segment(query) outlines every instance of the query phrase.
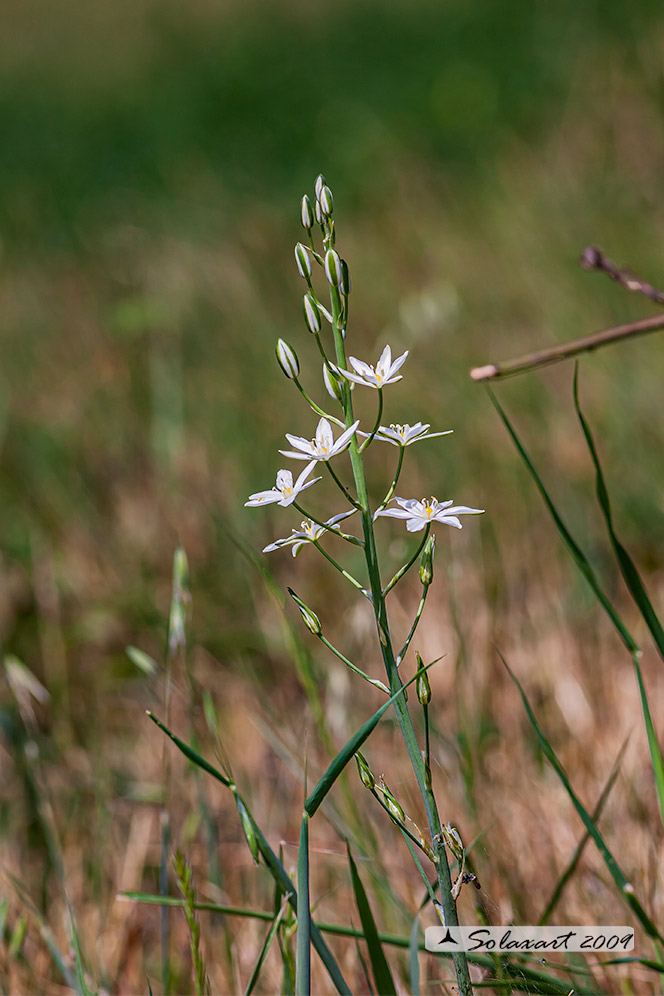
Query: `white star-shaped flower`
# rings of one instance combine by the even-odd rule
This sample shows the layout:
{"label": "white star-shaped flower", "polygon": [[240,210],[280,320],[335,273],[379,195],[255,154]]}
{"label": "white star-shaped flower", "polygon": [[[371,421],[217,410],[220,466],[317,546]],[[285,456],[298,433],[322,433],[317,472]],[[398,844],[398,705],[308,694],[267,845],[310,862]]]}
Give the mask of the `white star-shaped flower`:
{"label": "white star-shaped flower", "polygon": [[[430,424],[424,424],[419,422],[412,426],[408,425],[392,424],[388,427],[384,426],[380,426],[375,435],[375,439],[387,441],[395,445],[403,447],[424,439],[428,439],[452,433],[452,430],[429,433]],[[361,435],[366,436],[369,434],[361,433]]]}
{"label": "white star-shaped flower", "polygon": [[272,489],[252,494],[246,502],[244,506],[255,506],[273,503],[286,507],[293,503],[299,494],[322,478],[318,477],[310,481],[306,480],[315,466],[315,461],[311,461],[294,483],[291,471],[284,469],[279,470],[276,477],[276,484]]}
{"label": "white star-shaped flower", "polygon": [[422,530],[426,526],[434,522],[440,522],[461,529],[462,525],[457,516],[461,514],[480,514],[485,511],[465,506],[454,506],[452,500],[439,503],[433,496],[430,500],[403,499],[396,496],[395,500],[400,507],[381,510],[375,513],[375,517],[382,516],[389,516],[406,520],[407,530],[413,532]]}
{"label": "white star-shaped flower", "polygon": [[264,548],[262,553],[268,553],[288,545],[292,545],[292,554],[294,558],[306,544],[315,542],[327,532],[335,532],[334,525],[353,514],[355,510],[350,510],[334,516],[327,520],[324,526],[316,524],[310,520],[306,520],[301,523],[301,530],[292,530],[291,536],[277,540]]}
{"label": "white star-shaped flower", "polygon": [[335,442],[332,429],[328,420],[324,417],[319,420],[314,439],[310,440],[286,433],[286,438],[296,449],[292,451],[278,451],[283,455],[294,459],[315,461],[327,461],[345,450],[349,445],[352,437],[356,431],[359,424],[359,419],[343,432]]}
{"label": "white star-shaped flower", "polygon": [[383,351],[375,367],[352,356],[348,358],[355,372],[344,370],[337,368],[337,372],[350,381],[377,389],[382,388],[388,384],[395,383],[403,378],[401,374],[395,376],[409,354],[407,350],[393,362],[391,350],[389,344]]}

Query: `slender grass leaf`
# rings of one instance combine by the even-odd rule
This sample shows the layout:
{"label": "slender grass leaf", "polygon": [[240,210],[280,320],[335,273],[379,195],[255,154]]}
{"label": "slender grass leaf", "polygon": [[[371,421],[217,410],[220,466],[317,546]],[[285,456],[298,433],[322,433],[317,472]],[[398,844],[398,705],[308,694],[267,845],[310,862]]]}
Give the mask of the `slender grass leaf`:
{"label": "slender grass leaf", "polygon": [[[416,674],[385,702],[358,730],[346,743],[330,764],[305,803],[305,811],[311,817],[315,813],[345,767],[373,731],[383,715],[408,686],[418,678]],[[430,663],[425,670],[434,665]],[[417,673],[422,673],[421,667]]]}
{"label": "slender grass leaf", "polygon": [[380,941],[379,934],[366,894],[350,850],[350,846],[347,841],[347,851],[355,900],[362,925],[372,967],[376,987],[381,996],[396,996],[396,987]]}
{"label": "slender grass leaf", "polygon": [[489,389],[489,395],[515,446],[534,481],[553,519],[559,533],[579,570],[584,577],[600,603],[607,613],[626,647],[633,654],[639,649],[602,588],[589,562],[565,525],[519,438],[505,413],[492,391]]}
{"label": "slender grass leaf", "polygon": [[371,980],[369,971],[358,939],[355,939],[355,947],[357,958],[361,968],[366,990],[369,996],[374,996],[374,991]]}
{"label": "slender grass leaf", "polygon": [[418,941],[419,933],[419,913],[417,913],[414,918],[410,936],[409,951],[409,977],[412,996],[420,996],[420,974],[419,951]]}
{"label": "slender grass leaf", "polygon": [[308,832],[309,818],[305,812],[302,817],[298,856],[298,898],[296,974],[296,996],[309,996],[311,988],[311,968],[310,964],[311,942],[311,919],[309,885],[309,839]]}
{"label": "slender grass leaf", "polygon": [[258,959],[252,973],[245,992],[245,996],[250,996],[257,982],[265,960],[283,917],[287,907],[287,903],[284,899],[280,910],[274,918],[260,951]]}
{"label": "slender grass leaf", "polygon": [[[547,924],[567,884],[574,874],[585,847],[591,835],[586,831],[576,848],[574,853],[568,865],[560,877],[544,910],[538,922],[541,926]],[[617,778],[629,738],[628,736],[621,747],[606,784],[603,789],[592,815],[593,822],[598,822],[606,802]]]}
{"label": "slender grass leaf", "polygon": [[641,701],[653,772],[660,809],[660,814],[664,825],[664,764],[658,739],[654,727],[640,665],[638,654],[633,654],[633,660]]}
{"label": "slender grass leaf", "polygon": [[609,496],[594,440],[590,427],[580,407],[578,392],[578,364],[576,365],[574,380],[574,404],[586,441],[595,470],[597,498],[604,518],[611,544],[624,580],[652,636],[662,659],[664,659],[664,630],[648,596],[636,566],[615,533]]}
{"label": "slender grass leaf", "polygon": [[145,673],[150,675],[154,674],[158,671],[159,667],[156,661],[148,654],[136,647],[132,646],[126,646],[125,651],[127,656],[135,666]]}
{"label": "slender grass leaf", "polygon": [[[509,979],[513,989],[527,993],[549,993],[555,996],[568,996],[570,989],[569,984],[559,981],[556,977],[531,969],[520,961],[506,963],[504,970]],[[193,907],[198,910],[259,920],[265,922],[273,922],[276,912],[233,907],[212,903],[196,902]],[[314,934],[314,928],[320,932],[336,936],[361,940],[365,937],[365,930],[346,925],[312,921],[312,938]],[[119,894],[117,898],[154,905],[166,904],[179,907],[183,906],[183,900],[177,897],[162,897],[155,894],[136,892],[124,892]],[[409,952],[411,945],[411,937],[387,933],[379,933],[379,939],[381,943]],[[472,953],[467,956],[469,961],[486,970],[493,970],[494,962],[490,955],[477,955]],[[598,992],[582,987],[574,986],[575,996],[599,996]],[[578,974],[583,970],[565,965],[565,971],[569,974]],[[426,947],[423,941],[418,941],[418,951],[426,952]]]}
{"label": "slender grass leaf", "polygon": [[502,654],[498,651],[504,665],[517,688],[541,749],[561,781],[571,801],[598,849],[621,895],[637,917],[648,935],[657,941],[664,942],[664,939],[634,893],[634,887],[629,883],[605,841],[595,822],[577,797],[565,772],[546,737],[541,730],[520,682],[510,668]]}
{"label": "slender grass leaf", "polygon": [[151,711],[147,710],[146,713],[151,720],[169,737],[178,748],[192,763],[200,768],[222,783],[225,787],[230,788],[232,784],[230,780],[202,757],[161,722]]}
{"label": "slender grass leaf", "polygon": [[[289,902],[297,916],[297,891],[290,877],[273,851],[242,798],[237,794],[252,825],[259,850],[269,871],[289,898]],[[173,742],[184,755],[195,765],[201,768],[236,794],[237,790],[230,780],[205,760],[194,750],[171,731],[148,710],[148,715],[155,723]],[[338,992],[343,996],[350,996],[350,990],[335,959],[317,927],[311,922],[311,936],[312,942]]]}
{"label": "slender grass leaf", "polygon": [[69,910],[71,934],[71,941],[74,959],[76,974],[80,991],[85,996],[93,996],[87,985],[85,975],[79,937],[75,922],[71,910]]}

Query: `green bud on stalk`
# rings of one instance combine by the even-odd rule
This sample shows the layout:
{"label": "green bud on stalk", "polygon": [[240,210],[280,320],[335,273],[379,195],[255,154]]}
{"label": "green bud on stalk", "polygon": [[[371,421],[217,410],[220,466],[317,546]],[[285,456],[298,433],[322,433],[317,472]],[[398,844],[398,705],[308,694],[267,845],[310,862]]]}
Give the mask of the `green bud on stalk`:
{"label": "green bud on stalk", "polygon": [[346,261],[342,259],[341,262],[341,275],[340,290],[344,296],[348,297],[351,290],[351,282],[349,269]]}
{"label": "green bud on stalk", "polygon": [[325,259],[325,272],[329,283],[334,287],[338,287],[342,279],[342,269],[341,260],[337,252],[333,249],[329,249],[326,254]]}
{"label": "green bud on stalk", "polygon": [[358,770],[359,775],[362,782],[368,790],[373,790],[375,786],[375,777],[362,753],[359,751],[354,755]]}
{"label": "green bud on stalk", "polygon": [[302,197],[301,208],[301,220],[303,228],[309,231],[313,228],[315,221],[311,206],[311,202],[308,196],[306,194]]}
{"label": "green bud on stalk", "polygon": [[316,199],[320,200],[322,190],[326,185],[326,179],[322,173],[317,176],[314,189],[315,191]]}
{"label": "green bud on stalk", "polygon": [[308,280],[311,276],[312,272],[312,267],[308,249],[301,243],[297,243],[295,249],[295,255],[297,267],[300,274],[303,278]]}
{"label": "green bud on stalk", "polygon": [[299,361],[297,355],[291,346],[284,340],[280,338],[277,342],[275,350],[276,357],[280,367],[288,379],[295,380],[299,374],[300,370]]}
{"label": "green bud on stalk", "polygon": [[426,543],[422,556],[420,564],[420,581],[424,587],[428,587],[433,582],[433,564],[435,552],[435,546],[436,538],[434,533],[432,533]]}
{"label": "green bud on stalk", "polygon": [[300,610],[304,623],[311,633],[319,637],[322,632],[322,627],[318,617],[295,593],[289,586],[288,591]]}
{"label": "green bud on stalk", "polygon": [[320,203],[322,214],[328,219],[330,218],[333,212],[334,202],[332,193],[329,187],[323,185],[318,199]]}
{"label": "green bud on stalk", "polygon": [[236,796],[236,802],[241,821],[244,834],[255,864],[259,865],[259,850],[253,822],[240,798]]}
{"label": "green bud on stalk", "polygon": [[313,334],[320,332],[321,328],[321,318],[319,309],[312,295],[308,292],[303,299],[303,307],[306,325],[309,331]]}
{"label": "green bud on stalk", "polygon": [[397,801],[384,781],[381,778],[381,788],[384,801],[389,813],[396,822],[403,823],[405,820],[405,815],[403,809]]}
{"label": "green bud on stalk", "polygon": [[323,378],[326,389],[329,395],[335,400],[341,403],[343,399],[343,393],[341,383],[338,377],[333,372],[327,363],[323,363]]}
{"label": "green bud on stalk", "polygon": [[424,667],[420,654],[416,653],[418,668],[421,669],[417,676],[416,685],[417,696],[419,701],[422,706],[428,706],[431,700],[432,694],[427,672],[423,669]]}
{"label": "green bud on stalk", "polygon": [[322,226],[325,220],[321,207],[319,200],[316,200],[314,206],[315,218],[317,223]]}

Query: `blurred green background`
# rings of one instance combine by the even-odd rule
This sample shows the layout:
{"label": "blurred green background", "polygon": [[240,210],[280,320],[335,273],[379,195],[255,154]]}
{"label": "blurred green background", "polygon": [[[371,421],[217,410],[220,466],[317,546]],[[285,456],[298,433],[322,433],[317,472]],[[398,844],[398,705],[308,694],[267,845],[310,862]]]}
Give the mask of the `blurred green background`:
{"label": "blurred green background", "polygon": [[[274,363],[273,344],[282,335],[298,349],[306,382],[317,392],[318,361],[301,319],[302,292],[291,249],[300,236],[299,199],[322,170],[334,192],[339,245],[353,277],[349,352],[374,362],[385,343],[411,351],[402,383],[388,393],[385,421],[426,421],[456,434],[436,445],[411,449],[406,491],[487,508],[474,554],[482,559],[482,585],[495,612],[520,605],[525,589],[547,585],[546,567],[559,556],[558,544],[483,389],[469,380],[468,369],[650,313],[651,305],[576,264],[581,249],[594,242],[656,284],[664,283],[660,246],[664,220],[664,20],[660,1],[407,0],[306,3],[117,0],[92,3],[6,0],[0,32],[0,420],[2,455],[0,506],[2,642],[48,685],[70,738],[91,751],[118,727],[127,739],[135,708],[153,701],[123,651],[129,642],[163,658],[173,548],[182,541],[192,564],[195,638],[220,665],[201,664],[208,682],[236,672],[262,681],[276,673],[256,618],[264,609],[239,542],[257,550],[298,523],[299,516],[243,509],[247,494],[272,485],[285,430],[309,436],[316,425]],[[581,360],[581,390],[588,417],[599,434],[623,536],[655,583],[662,571],[662,345],[656,334]],[[601,566],[607,550],[590,504],[593,478],[571,407],[572,366],[568,364],[499,385],[498,390],[576,530],[581,530]],[[281,585],[298,579],[321,597],[336,581],[319,579],[311,560],[278,554],[269,562]],[[590,604],[573,580],[562,596],[573,621]]]}

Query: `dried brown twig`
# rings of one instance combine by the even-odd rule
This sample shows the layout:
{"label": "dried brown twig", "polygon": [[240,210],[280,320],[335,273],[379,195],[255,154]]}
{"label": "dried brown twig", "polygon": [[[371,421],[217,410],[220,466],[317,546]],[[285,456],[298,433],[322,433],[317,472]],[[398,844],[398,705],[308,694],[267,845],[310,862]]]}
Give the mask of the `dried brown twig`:
{"label": "dried brown twig", "polygon": [[[604,345],[630,337],[641,335],[664,328],[664,314],[659,314],[651,317],[601,330],[572,341],[529,353],[516,359],[474,368],[469,373],[474,381],[486,381],[512,376],[567,359],[584,352],[588,352]],[[584,250],[579,261],[583,268],[589,270],[599,270],[628,290],[642,294],[659,304],[664,305],[664,294],[629,270],[619,268],[598,247],[592,246]]]}

